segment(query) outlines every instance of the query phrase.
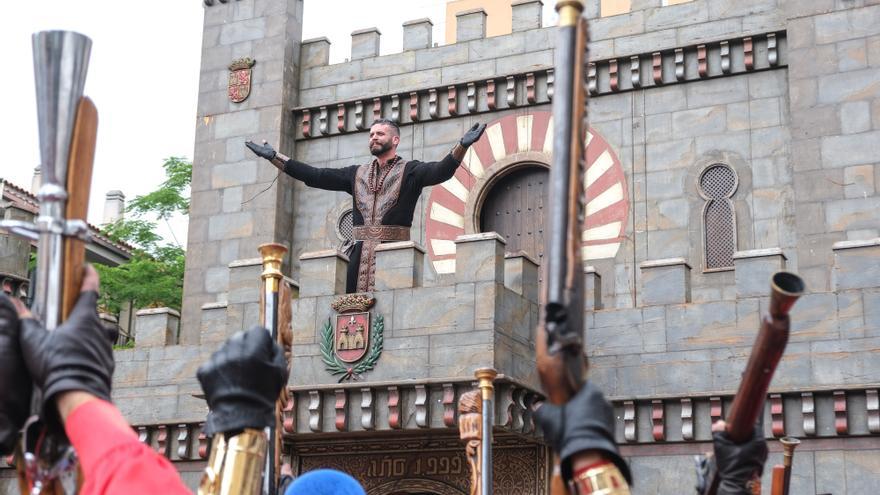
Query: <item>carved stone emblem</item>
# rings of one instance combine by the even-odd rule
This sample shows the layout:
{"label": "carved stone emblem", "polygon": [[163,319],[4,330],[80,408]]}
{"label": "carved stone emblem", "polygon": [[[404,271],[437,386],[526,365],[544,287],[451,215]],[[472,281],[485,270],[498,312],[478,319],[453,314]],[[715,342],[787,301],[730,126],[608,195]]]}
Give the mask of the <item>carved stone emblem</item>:
{"label": "carved stone emblem", "polygon": [[339,382],[352,379],[359,379],[361,374],[374,368],[382,352],[383,346],[384,318],[380,315],[376,315],[371,324],[371,314],[369,310],[375,303],[375,299],[363,294],[348,294],[337,299],[330,305],[337,313],[334,326],[329,319],[322,329],[321,350],[322,358],[327,370],[333,375],[340,375]]}
{"label": "carved stone emblem", "polygon": [[255,64],[255,60],[246,57],[233,61],[228,67],[230,71],[228,82],[228,96],[231,101],[235,103],[243,102],[250,95],[252,76],[252,68]]}

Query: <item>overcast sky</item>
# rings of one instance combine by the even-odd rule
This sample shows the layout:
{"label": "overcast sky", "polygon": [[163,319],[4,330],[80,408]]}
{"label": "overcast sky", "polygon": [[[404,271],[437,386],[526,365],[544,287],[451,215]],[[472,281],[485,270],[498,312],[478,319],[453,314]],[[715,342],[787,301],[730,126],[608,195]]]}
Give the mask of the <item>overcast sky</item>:
{"label": "overcast sky", "polygon": [[[198,87],[203,11],[202,0],[154,0],[135,2],[123,0],[32,0],[5,2],[0,20],[0,44],[3,48],[4,67],[0,82],[0,176],[29,189],[34,167],[40,162],[30,34],[47,29],[75,30],[91,37],[93,44],[85,92],[96,102],[100,119],[89,218],[93,224],[101,224],[105,192],[115,189],[122,190],[128,199],[152,190],[163,181],[162,159],[174,155],[192,159]],[[381,54],[400,52],[402,44],[402,22],[428,16],[434,23],[434,40],[443,43],[445,24],[445,0],[357,0],[331,1],[305,0],[303,39],[325,36],[331,40],[331,63],[341,62],[349,55],[351,31],[376,25],[382,33]],[[178,219],[172,223],[172,230],[160,225],[160,233],[171,241],[170,232],[183,244],[186,239],[186,224]],[[545,1],[545,25],[552,20],[552,1]]]}

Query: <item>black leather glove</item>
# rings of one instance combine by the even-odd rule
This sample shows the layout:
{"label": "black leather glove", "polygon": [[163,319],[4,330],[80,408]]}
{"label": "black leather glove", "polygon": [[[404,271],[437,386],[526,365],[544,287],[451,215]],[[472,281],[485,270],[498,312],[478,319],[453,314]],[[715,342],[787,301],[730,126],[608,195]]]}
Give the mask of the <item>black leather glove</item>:
{"label": "black leather glove", "polygon": [[717,432],[713,433],[714,454],[717,472],[720,480],[718,495],[747,495],[753,493],[748,485],[756,477],[760,478],[768,453],[768,449],[763,434],[763,429],[760,423],[755,427],[752,437],[744,443],[736,444],[731,440],[725,432]]}
{"label": "black leather glove", "polygon": [[486,126],[485,124],[476,123],[466,132],[460,140],[460,144],[465,148],[469,147],[477,141],[479,140],[485,130]]}
{"label": "black leather glove", "polygon": [[245,332],[238,332],[225,342],[197,372],[197,377],[205,394],[210,410],[206,423],[206,434],[211,436],[217,433],[235,434],[245,428],[264,428],[275,423],[275,405],[288,376],[288,371],[282,348],[274,342],[266,329],[255,327]]}
{"label": "black leather glove", "polygon": [[271,161],[276,157],[276,152],[270,144],[266,143],[259,145],[251,141],[246,141],[244,145],[256,154],[256,155]]}
{"label": "black leather glove", "polygon": [[32,389],[32,382],[26,370],[19,343],[20,323],[17,311],[8,297],[4,294],[0,294],[0,389],[4,398],[0,402],[0,456],[5,456],[12,452],[17,441],[19,432],[30,412],[30,405]]}
{"label": "black leather glove", "polygon": [[549,443],[560,456],[563,475],[567,478],[571,477],[571,462],[574,455],[579,452],[591,450],[603,452],[603,456],[614,463],[631,486],[632,480],[628,465],[619,454],[613,435],[614,421],[612,408],[598,387],[587,381],[578,393],[562,407],[547,403],[539,407],[535,413],[537,421]]}
{"label": "black leather glove", "polygon": [[96,291],[81,292],[74,308],[66,321],[53,331],[47,332],[40,322],[32,318],[21,319],[21,346],[26,365],[35,384],[42,390],[45,407],[43,418],[50,420],[55,416],[53,399],[60,393],[68,391],[84,391],[110,402],[112,377],[115,366],[109,332],[100,321],[96,309],[98,295]]}

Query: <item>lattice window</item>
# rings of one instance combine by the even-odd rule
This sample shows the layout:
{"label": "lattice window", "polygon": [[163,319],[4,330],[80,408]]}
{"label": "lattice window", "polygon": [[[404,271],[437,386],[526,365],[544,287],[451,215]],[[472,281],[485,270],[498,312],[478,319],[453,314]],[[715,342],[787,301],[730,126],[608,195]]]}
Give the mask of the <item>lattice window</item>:
{"label": "lattice window", "polygon": [[700,194],[706,201],[704,206],[702,219],[703,223],[704,268],[707,271],[733,268],[733,254],[736,250],[736,225],[734,205],[731,200],[737,188],[738,182],[737,177],[733,169],[723,164],[713,164],[706,168],[700,176],[699,181]]}
{"label": "lattice window", "polygon": [[339,250],[345,252],[354,244],[353,237],[353,214],[352,209],[347,209],[340,215],[336,225],[336,233],[341,242],[340,245]]}

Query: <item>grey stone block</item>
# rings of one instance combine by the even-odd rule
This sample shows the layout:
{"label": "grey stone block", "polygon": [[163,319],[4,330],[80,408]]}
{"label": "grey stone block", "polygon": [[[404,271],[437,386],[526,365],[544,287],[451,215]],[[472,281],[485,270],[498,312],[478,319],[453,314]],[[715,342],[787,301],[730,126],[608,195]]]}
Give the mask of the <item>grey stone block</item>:
{"label": "grey stone block", "polygon": [[325,66],[329,64],[330,48],[331,42],[325,37],[321,37],[302,41],[300,58],[301,68],[304,69],[321,66]]}
{"label": "grey stone block", "polygon": [[604,17],[594,20],[590,25],[590,38],[594,40],[600,40],[645,33],[645,13],[642,11],[634,11],[628,13],[608,17]]}
{"label": "grey stone block", "polygon": [[543,2],[540,0],[518,0],[511,3],[512,15],[512,31],[515,32],[541,28],[542,22]]}
{"label": "grey stone block", "polygon": [[880,238],[863,241],[844,241],[835,243],[832,247],[834,254],[834,265],[832,275],[832,282],[836,290],[841,290],[865,288],[874,288],[880,286]]}
{"label": "grey stone block", "polygon": [[228,303],[224,302],[214,303],[203,304],[201,308],[202,313],[200,323],[199,343],[221,343],[229,336],[226,327],[227,307]]}
{"label": "grey stone block", "polygon": [[603,308],[601,276],[593,266],[584,266],[584,288],[585,310],[590,311],[600,310]]}
{"label": "grey stone block", "polygon": [[748,344],[754,334],[754,330],[744,331],[737,328],[737,320],[736,303],[732,301],[721,301],[709,303],[667,306],[667,349],[671,351],[681,350],[714,348],[723,345],[727,346]]}
{"label": "grey stone block", "polygon": [[345,292],[347,266],[349,261],[347,257],[335,250],[326,250],[317,252],[303,253],[300,257],[300,297],[309,297],[341,294]]}
{"label": "grey stone block", "polygon": [[176,311],[172,309],[163,307],[164,308],[146,309],[142,309],[136,312],[135,335],[135,348],[162,347],[168,345],[174,345],[178,342],[178,337],[180,314]]}
{"label": "grey stone block", "polygon": [[496,282],[504,284],[504,247],[507,243],[495,232],[458,236],[455,241],[456,247],[456,268],[455,277],[456,283],[479,282]]}
{"label": "grey stone block", "polygon": [[646,261],[639,264],[641,272],[641,288],[642,304],[646,306],[670,304],[679,304],[691,302],[691,281],[690,272],[691,268],[684,258],[671,258],[667,259]]}
{"label": "grey stone block", "polygon": [[423,247],[411,241],[384,243],[376,248],[375,288],[379,291],[406,288],[418,287],[422,285],[424,260],[425,251]]}
{"label": "grey stone block", "polygon": [[469,47],[467,43],[457,43],[455,44],[437,47],[426,50],[420,50],[416,52],[416,70],[444,67],[453,65],[462,64],[468,61]]}
{"label": "grey stone block", "polygon": [[838,73],[821,77],[818,82],[818,93],[819,103],[825,103],[829,104],[847,101],[856,101],[868,98],[875,98],[880,97],[880,81],[878,77],[880,69],[873,68],[862,70]]}
{"label": "grey stone block", "polygon": [[504,284],[507,288],[533,302],[537,302],[539,297],[538,278],[539,265],[533,258],[523,251],[518,252],[505,255],[504,266]]}
{"label": "grey stone block", "polygon": [[844,194],[846,198],[866,198],[874,195],[876,191],[875,178],[875,165],[859,165],[850,167],[844,168]]}
{"label": "grey stone block", "polygon": [[844,40],[880,34],[880,7],[869,7],[861,9],[848,9],[814,17],[816,44],[832,43]]}
{"label": "grey stone block", "polygon": [[234,260],[228,264],[228,292],[227,301],[232,304],[242,304],[259,302],[260,298],[261,277],[262,269],[262,258],[248,258],[244,259]]}
{"label": "grey stone block", "polygon": [[[208,218],[208,229],[207,238],[211,241],[217,241],[235,238],[246,238],[252,236],[254,227],[253,214],[249,212],[238,212],[213,216]],[[190,231],[192,236],[192,219],[191,221]]]}
{"label": "grey stone block", "polygon": [[380,40],[381,33],[377,28],[373,27],[355,31],[351,33],[351,60],[357,60],[379,56]]}
{"label": "grey stone block", "polygon": [[456,42],[459,43],[466,41],[483,38],[486,36],[486,23],[487,15],[484,9],[478,8],[456,13]]}
{"label": "grey stone block", "polygon": [[527,51],[539,51],[534,47],[526,45],[526,37],[525,33],[512,33],[512,34],[482,39],[472,40],[467,43],[468,51],[468,61],[472,62],[496,58],[504,56],[523,53]]}
{"label": "grey stone block", "polygon": [[880,207],[880,197],[874,196],[870,196],[866,198],[849,199],[830,201],[825,204],[825,210],[826,228],[830,231],[843,231],[861,229],[872,229],[877,227],[877,212]]}
{"label": "grey stone block", "polygon": [[657,8],[647,11],[645,15],[645,23],[647,32],[654,31],[709,21],[708,8],[706,2],[698,1],[700,2],[687,2],[677,5],[666,6],[662,8]]}
{"label": "grey stone block", "polygon": [[839,114],[841,131],[845,134],[855,134],[871,130],[871,125],[870,104],[866,101],[858,101],[856,102],[847,102],[840,105]]}
{"label": "grey stone block", "polygon": [[366,79],[412,72],[415,68],[415,53],[411,51],[378,57],[363,65],[362,75]]}
{"label": "grey stone block", "polygon": [[755,297],[767,295],[771,276],[776,272],[785,269],[786,258],[781,249],[776,248],[736,251],[733,256],[737,293],[737,297]]}
{"label": "grey stone block", "polygon": [[244,110],[214,116],[209,124],[214,127],[214,139],[225,139],[231,137],[249,135],[258,131],[259,119],[259,113],[255,110]]}
{"label": "grey stone block", "polygon": [[678,46],[684,46],[736,36],[740,34],[742,30],[742,18],[730,18],[726,19],[681,27],[677,29]]}
{"label": "grey stone block", "polygon": [[235,22],[228,22],[223,25],[220,30],[219,41],[220,45],[232,45],[232,44],[261,39],[265,37],[267,27],[266,18],[256,18],[252,19],[248,19]]}
{"label": "grey stone block", "polygon": [[545,51],[527,53],[499,58],[495,61],[496,65],[497,74],[506,75],[553,67],[553,50],[543,50]]}
{"label": "grey stone block", "polygon": [[432,41],[432,36],[433,24],[429,18],[423,18],[403,23],[403,51],[423,49],[431,47]]}
{"label": "grey stone block", "polygon": [[727,126],[727,119],[724,105],[711,106],[695,109],[676,112],[672,114],[673,137],[677,139],[708,134],[716,134],[724,132]]}

